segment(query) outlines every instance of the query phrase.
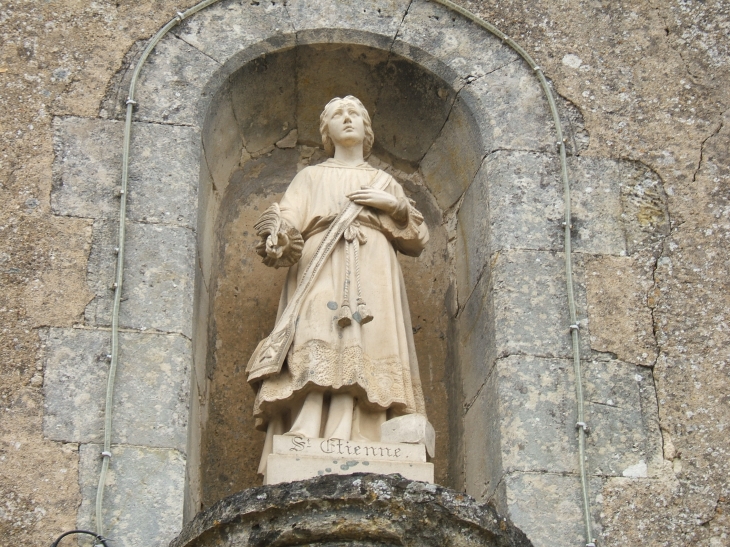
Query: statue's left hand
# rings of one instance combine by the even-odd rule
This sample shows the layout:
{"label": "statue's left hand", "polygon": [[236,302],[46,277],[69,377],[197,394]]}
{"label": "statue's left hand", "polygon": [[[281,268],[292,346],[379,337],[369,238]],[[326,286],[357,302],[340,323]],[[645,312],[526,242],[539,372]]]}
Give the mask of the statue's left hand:
{"label": "statue's left hand", "polygon": [[361,189],[347,195],[349,199],[357,204],[372,207],[383,211],[389,215],[395,214],[398,208],[399,203],[397,198],[391,194],[382,190],[371,188],[361,188]]}

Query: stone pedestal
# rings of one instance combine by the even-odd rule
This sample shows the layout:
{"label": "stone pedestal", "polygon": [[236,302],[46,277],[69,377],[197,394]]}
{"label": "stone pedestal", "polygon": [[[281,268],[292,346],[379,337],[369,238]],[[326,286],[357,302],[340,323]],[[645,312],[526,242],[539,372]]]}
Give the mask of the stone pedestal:
{"label": "stone pedestal", "polygon": [[262,547],[274,545],[280,547],[307,546],[338,547],[342,546],[369,547],[444,547],[533,547],[526,536],[509,521],[499,516],[491,506],[481,505],[467,495],[435,485],[409,481],[399,476],[359,475],[347,476],[328,475],[304,481],[253,488],[222,500],[190,521],[169,547]]}
{"label": "stone pedestal", "polygon": [[433,483],[434,479],[434,471],[433,464],[427,462],[425,445],[420,444],[386,443],[346,441],[335,439],[317,439],[284,435],[273,437],[273,453],[268,456],[267,469],[265,480],[266,485],[297,481],[330,474],[345,475],[356,473],[399,474],[407,479]]}

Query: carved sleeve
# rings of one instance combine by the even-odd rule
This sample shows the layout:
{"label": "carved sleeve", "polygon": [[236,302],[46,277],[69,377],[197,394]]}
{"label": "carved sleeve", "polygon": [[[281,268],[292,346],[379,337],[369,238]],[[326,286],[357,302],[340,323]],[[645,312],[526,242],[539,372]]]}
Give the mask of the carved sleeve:
{"label": "carved sleeve", "polygon": [[289,267],[296,263],[301,257],[304,243],[301,233],[281,217],[281,212],[278,204],[274,203],[261,215],[254,228],[261,239],[256,246],[256,251],[263,259],[264,264],[273,268]]}
{"label": "carved sleeve", "polygon": [[383,231],[392,242],[397,251],[410,256],[419,256],[429,238],[428,230],[424,222],[423,215],[416,209],[414,201],[404,196],[398,196],[398,207],[392,215],[381,215],[380,221]]}

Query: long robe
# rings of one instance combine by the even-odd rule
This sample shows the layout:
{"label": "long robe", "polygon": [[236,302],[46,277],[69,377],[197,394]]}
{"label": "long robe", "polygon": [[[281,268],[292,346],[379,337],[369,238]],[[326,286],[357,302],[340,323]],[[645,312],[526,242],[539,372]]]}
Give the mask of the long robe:
{"label": "long robe", "polygon": [[[422,218],[410,201],[406,220],[400,224],[381,211],[366,206],[353,223],[362,240],[356,257],[354,244],[347,245],[344,238],[340,239],[316,279],[301,308],[294,337],[281,372],[259,383],[254,408],[257,427],[264,430],[271,417],[296,407],[312,389],[351,392],[363,408],[388,409],[391,416],[413,413],[426,414],[414,344],[409,309],[401,270],[395,251],[418,257],[428,240],[428,231]],[[331,159],[321,164],[305,168],[293,179],[280,203],[281,219],[301,233],[304,243],[300,260],[289,269],[279,304],[280,316],[332,220],[349,202],[346,195],[370,184],[379,171],[365,163],[355,167]],[[349,306],[353,312],[357,310],[358,293],[374,316],[373,321],[362,325],[354,319],[350,326],[340,327],[337,322],[344,296],[347,267],[346,250],[349,254]],[[386,191],[398,198],[401,204],[407,199],[400,185],[391,176]],[[359,290],[356,270],[360,269]]]}

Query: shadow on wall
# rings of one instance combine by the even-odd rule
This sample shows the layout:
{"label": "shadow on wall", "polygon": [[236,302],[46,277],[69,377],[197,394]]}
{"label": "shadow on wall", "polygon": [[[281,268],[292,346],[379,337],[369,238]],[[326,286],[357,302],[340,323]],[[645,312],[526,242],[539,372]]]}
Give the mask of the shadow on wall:
{"label": "shadow on wall", "polygon": [[[227,496],[262,483],[256,473],[264,435],[254,430],[252,411],[254,394],[246,381],[245,366],[258,341],[267,335],[273,327],[285,271],[265,267],[256,253],[253,224],[268,205],[278,200],[298,170],[325,160],[319,133],[319,114],[326,103],[335,96],[356,95],[371,112],[376,141],[370,163],[395,175],[425,216],[431,235],[429,246],[419,258],[400,257],[408,293],[427,411],[437,433],[436,483],[463,489],[462,405],[459,358],[454,344],[456,301],[454,246],[456,203],[482,163],[482,146],[473,118],[450,85],[411,61],[383,50],[357,45],[327,44],[299,46],[254,59],[228,78],[211,103],[203,132],[203,153],[199,199],[199,268],[196,282],[195,363],[202,405],[193,411],[192,429],[200,423],[200,436],[192,435],[188,455],[200,454],[200,474],[197,510]],[[448,119],[453,128],[461,137],[451,138],[444,129]]]}

